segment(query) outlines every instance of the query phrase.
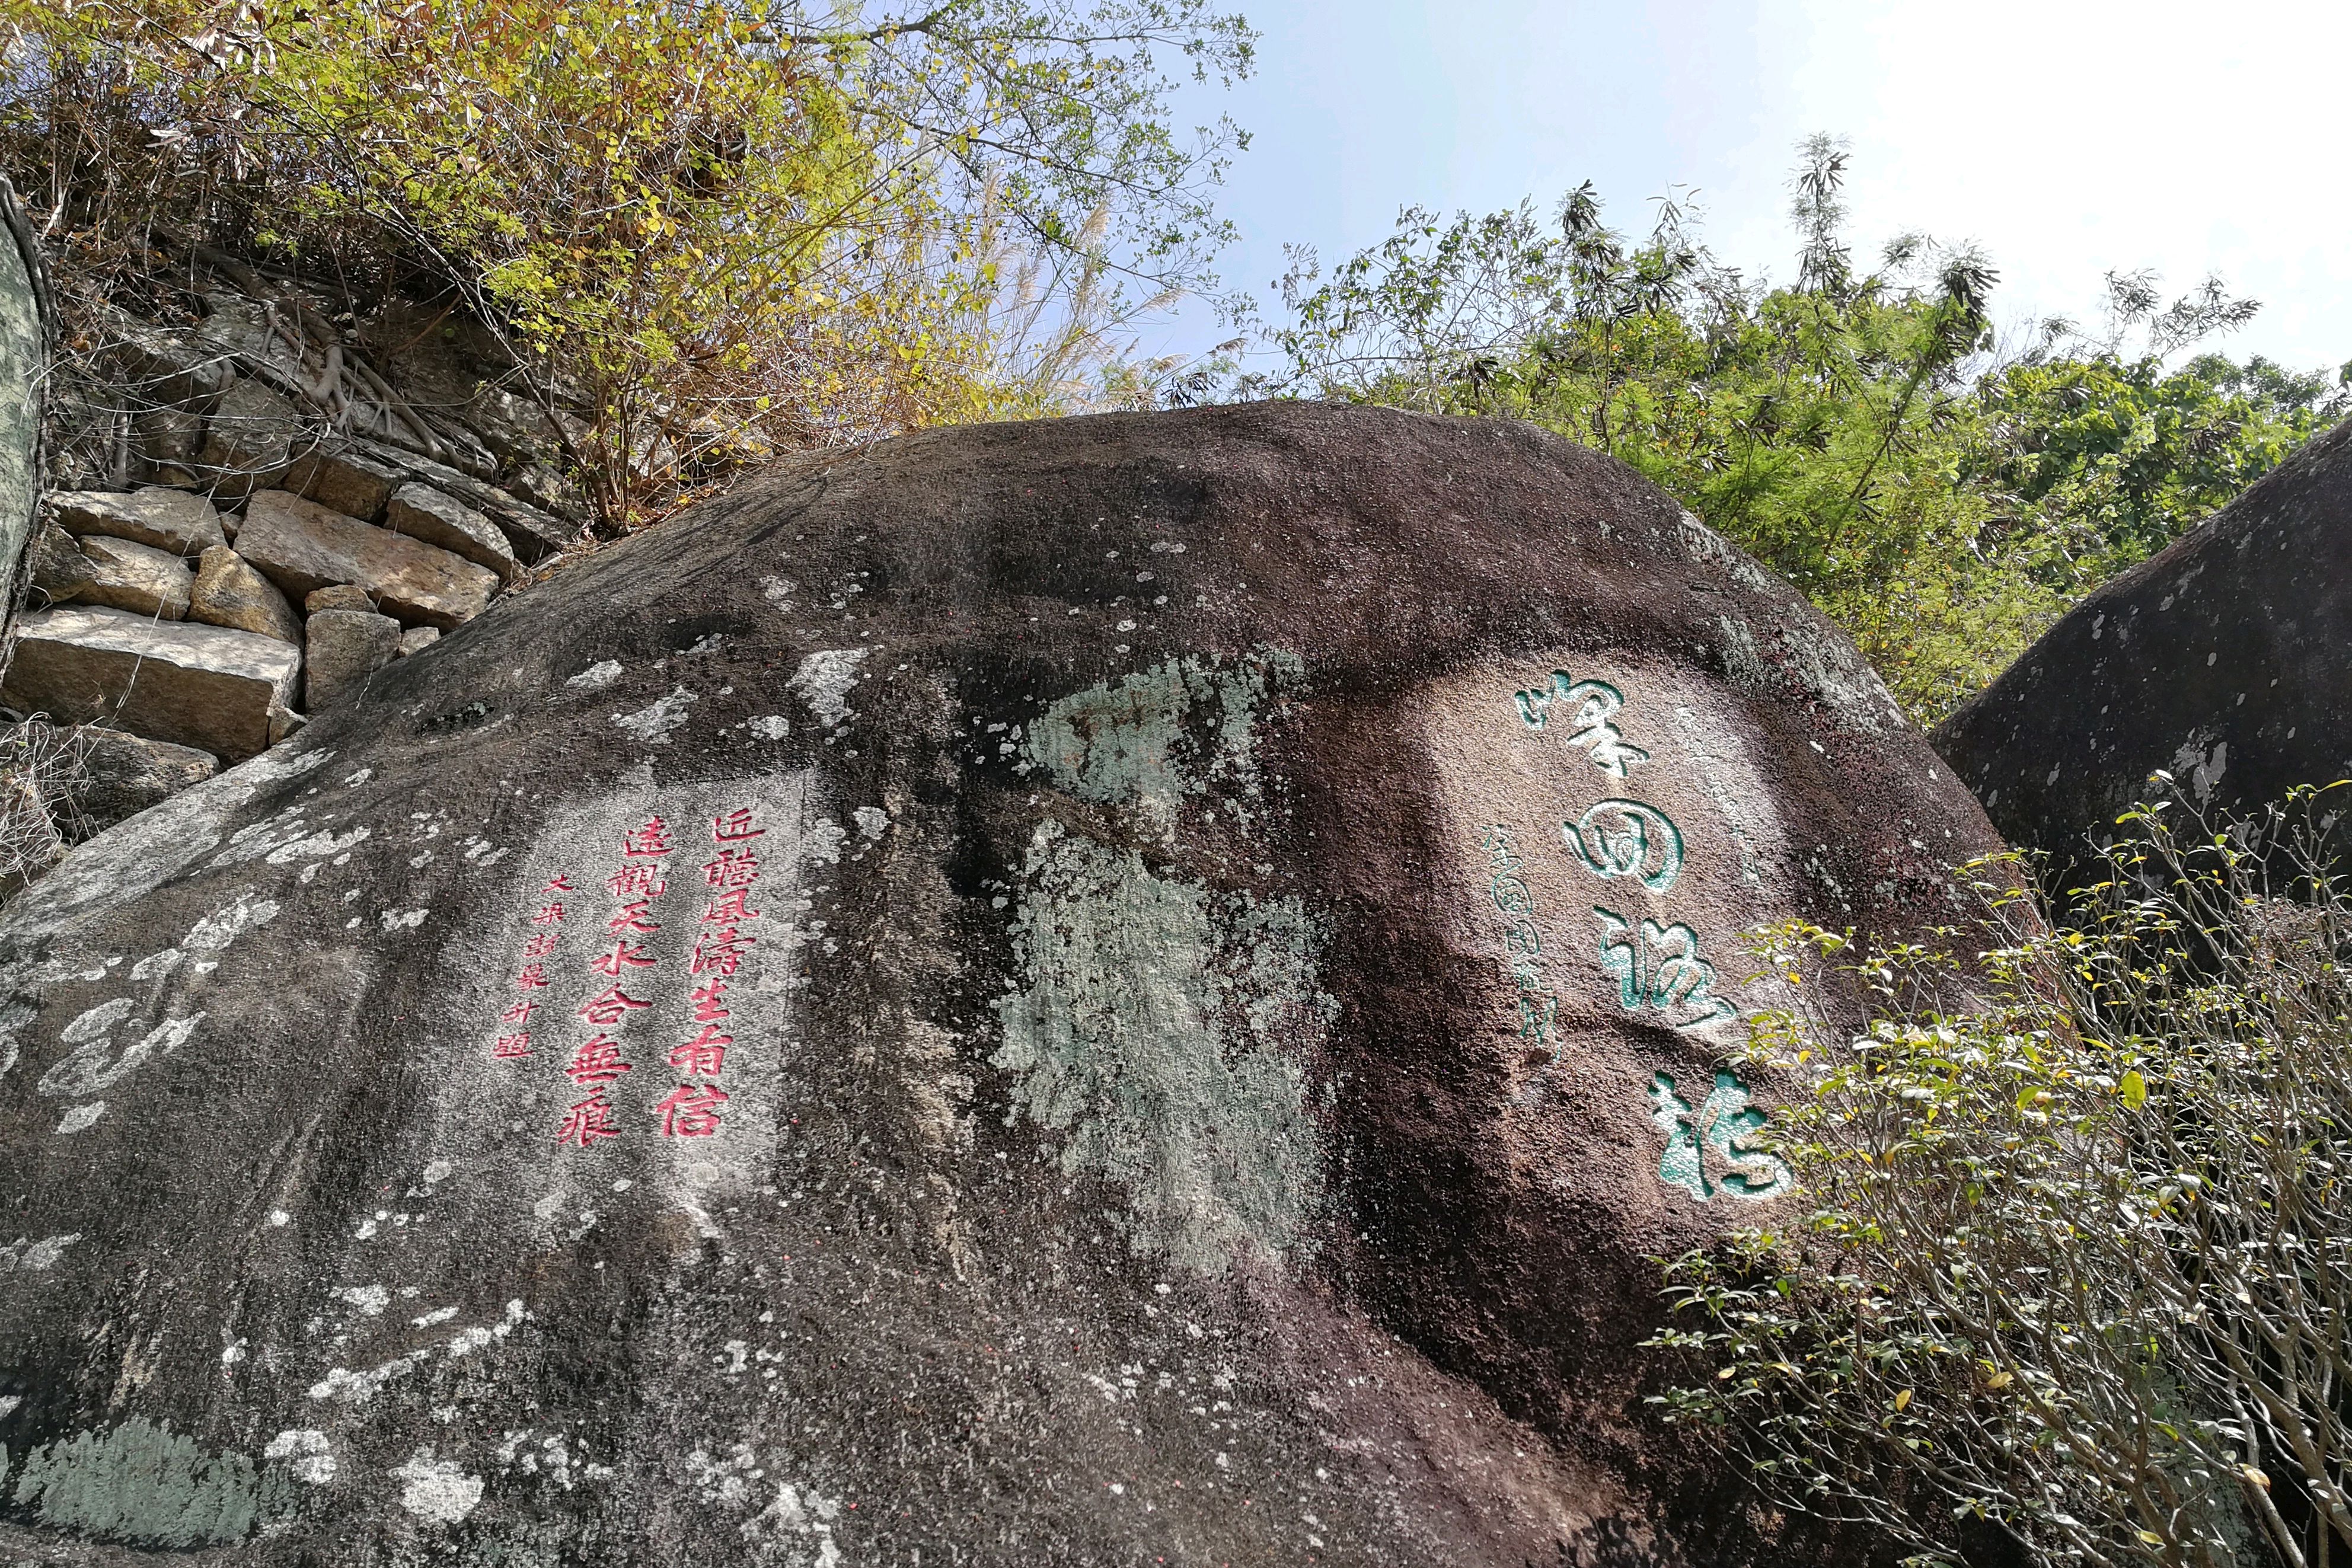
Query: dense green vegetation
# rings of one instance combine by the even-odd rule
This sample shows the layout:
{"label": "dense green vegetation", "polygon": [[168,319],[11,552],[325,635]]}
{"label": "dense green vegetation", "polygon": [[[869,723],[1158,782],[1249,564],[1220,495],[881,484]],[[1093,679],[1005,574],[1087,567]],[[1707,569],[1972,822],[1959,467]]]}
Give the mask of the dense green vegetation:
{"label": "dense green vegetation", "polygon": [[[2352,904],[2340,878],[2339,786],[2300,792],[2260,819],[2222,828],[2174,806],[2141,808],[2063,912],[2031,898],[2007,860],[1977,866],[1975,918],[1913,945],[1859,948],[1849,935],[1792,925],[1759,944],[1791,1005],[1759,1016],[1744,1057],[1797,1090],[1775,1113],[1775,1146],[1801,1172],[1801,1196],[1778,1225],[1670,1265],[1678,1322],[1655,1343],[1692,1354],[1686,1379],[1654,1401],[1699,1439],[1722,1442],[1781,1506],[1876,1526],[1925,1563],[2004,1562],[2204,1568],[2267,1562],[2312,1568],[2352,1549],[2352,974],[2344,964]],[[1856,1037],[1819,1002],[1834,971],[1868,997],[1872,1023]]]}
{"label": "dense green vegetation", "polygon": [[1854,267],[1838,196],[1846,154],[1816,138],[1792,183],[1800,249],[1794,281],[1768,287],[1715,261],[1685,209],[1666,201],[1648,235],[1633,241],[1607,226],[1590,184],[1570,194],[1551,225],[1523,206],[1478,219],[1408,211],[1390,239],[1323,274],[1305,256],[1283,286],[1287,319],[1269,335],[1285,365],[1253,389],[1530,421],[1620,456],[1659,482],[1709,523],[1790,578],[1853,633],[1912,713],[1930,723],[1995,674],[2077,596],[2179,536],[2345,411],[2337,377],[2183,351],[2253,314],[2213,282],[2167,306],[2145,275],[2110,275],[2110,319],[2102,335],[2048,321],[2023,345],[1997,342],[1990,307],[1998,275],[1979,255],[1912,235],[1891,244],[1874,270]]}

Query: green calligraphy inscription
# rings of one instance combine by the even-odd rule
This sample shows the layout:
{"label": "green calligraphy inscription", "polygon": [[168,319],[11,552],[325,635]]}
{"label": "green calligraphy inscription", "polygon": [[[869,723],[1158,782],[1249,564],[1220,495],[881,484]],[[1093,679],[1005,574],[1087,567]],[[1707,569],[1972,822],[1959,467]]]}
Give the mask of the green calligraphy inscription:
{"label": "green calligraphy inscription", "polygon": [[1650,753],[1626,741],[1612,720],[1624,702],[1621,692],[1609,683],[1594,680],[1574,681],[1567,671],[1555,671],[1548,686],[1518,691],[1514,695],[1515,706],[1525,726],[1538,732],[1549,728],[1556,709],[1568,717],[1569,746],[1588,747],[1592,762],[1612,776],[1622,779],[1633,764],[1648,759]]}
{"label": "green calligraphy inscription", "polygon": [[1650,1090],[1654,1122],[1667,1136],[1659,1171],[1662,1182],[1683,1188],[1702,1204],[1718,1191],[1755,1201],[1774,1197],[1792,1186],[1792,1175],[1784,1161],[1752,1145],[1753,1135],[1767,1124],[1766,1113],[1752,1107],[1749,1093],[1732,1072],[1717,1071],[1712,1091],[1696,1110],[1677,1092],[1676,1081],[1665,1071],[1655,1072]]}
{"label": "green calligraphy inscription", "polygon": [[1563,823],[1563,838],[1586,868],[1605,878],[1635,876],[1654,894],[1664,894],[1675,883],[1683,863],[1684,844],[1680,831],[1663,811],[1635,800],[1613,799],[1598,802],[1575,821]]}
{"label": "green calligraphy inscription", "polygon": [[1696,933],[1685,924],[1664,925],[1644,918],[1636,925],[1612,911],[1595,905],[1594,914],[1601,919],[1601,955],[1604,967],[1619,978],[1621,1006],[1629,1012],[1654,1009],[1672,1019],[1676,1013],[1686,1015],[1671,1026],[1678,1030],[1691,1030],[1737,1016],[1731,1002],[1709,994],[1717,972],[1700,956]]}

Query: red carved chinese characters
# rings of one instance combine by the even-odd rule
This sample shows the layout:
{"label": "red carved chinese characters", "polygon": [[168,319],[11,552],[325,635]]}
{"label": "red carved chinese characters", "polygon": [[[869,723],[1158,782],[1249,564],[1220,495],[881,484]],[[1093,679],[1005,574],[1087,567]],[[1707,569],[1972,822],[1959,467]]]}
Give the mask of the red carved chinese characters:
{"label": "red carved chinese characters", "polygon": [[[523,1027],[538,1006],[529,993],[547,988],[551,983],[545,972],[545,960],[555,953],[561,936],[556,929],[565,919],[566,908],[560,901],[543,903],[527,920],[527,926],[539,928],[529,932],[521,948],[521,961],[512,984],[524,997],[508,1005],[499,1015],[499,1031],[496,1031],[490,1053],[492,1060],[510,1061],[531,1056],[530,1032]],[[572,890],[567,877],[558,873],[540,890],[541,895]]]}
{"label": "red carved chinese characters", "polygon": [[565,1113],[557,1138],[558,1145],[572,1144],[584,1149],[599,1139],[617,1137],[619,1130],[614,1120],[613,1108],[604,1098],[604,1089],[600,1086],[585,1099],[571,1106]]}
{"label": "red carved chinese characters", "polygon": [[764,834],[749,808],[735,808],[714,816],[710,833],[717,853],[701,870],[713,895],[701,916],[689,960],[689,973],[706,978],[692,993],[693,1020],[700,1032],[674,1045],[667,1062],[686,1079],[656,1107],[664,1137],[707,1137],[717,1134],[729,1096],[713,1083],[691,1081],[719,1079],[735,1038],[719,1026],[731,1015],[722,1001],[729,984],[755,939],[740,928],[761,915],[747,902],[761,864],[750,841]]}
{"label": "red carved chinese characters", "polygon": [[664,1137],[701,1137],[713,1135],[719,1128],[720,1111],[730,1096],[712,1085],[681,1084],[656,1108],[661,1118]]}

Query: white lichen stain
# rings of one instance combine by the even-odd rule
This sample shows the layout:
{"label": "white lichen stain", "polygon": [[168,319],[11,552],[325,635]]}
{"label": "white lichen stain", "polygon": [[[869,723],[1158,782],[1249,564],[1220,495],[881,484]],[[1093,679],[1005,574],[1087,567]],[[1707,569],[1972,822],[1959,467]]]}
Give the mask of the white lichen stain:
{"label": "white lichen stain", "polygon": [[781,741],[790,735],[790,723],[783,715],[760,716],[747,721],[745,727],[754,737],[772,741]]}
{"label": "white lichen stain", "polygon": [[789,1542],[802,1544],[814,1554],[803,1560],[811,1568],[838,1568],[845,1562],[834,1537],[834,1521],[842,1511],[839,1500],[823,1497],[812,1489],[805,1493],[791,1483],[781,1483],[770,1504],[740,1527],[744,1538],[756,1545],[782,1545]]}
{"label": "white lichen stain", "polygon": [[593,692],[612,685],[622,674],[622,666],[618,661],[608,659],[593,664],[568,679],[565,684],[570,688],[585,692]]}
{"label": "white lichen stain", "polygon": [[54,1131],[58,1134],[69,1134],[82,1131],[96,1124],[106,1109],[107,1102],[102,1099],[70,1107],[65,1113]]}
{"label": "white lichen stain", "polygon": [[827,730],[837,727],[844,720],[854,716],[847,706],[848,694],[858,679],[857,670],[871,651],[868,649],[822,649],[805,656],[785,685],[799,695]]}
{"label": "white lichen stain", "polygon": [[429,912],[425,909],[402,910],[387,910],[380,912],[379,918],[383,931],[387,934],[402,929],[415,929],[421,925]]}
{"label": "white lichen stain", "polygon": [[632,713],[611,716],[611,722],[646,744],[666,745],[671,734],[687,722],[687,709],[699,699],[682,685],[646,707]]}
{"label": "white lichen stain", "polygon": [[142,958],[133,965],[129,977],[135,981],[144,981],[168,977],[183,961],[184,956],[178,948],[167,948]]}
{"label": "white lichen stain", "polygon": [[337,1469],[326,1434],[316,1429],[287,1429],[278,1434],[264,1449],[264,1458],[281,1464],[293,1478],[309,1485],[322,1485],[333,1480]]}
{"label": "white lichen stain", "polygon": [[18,1271],[43,1271],[52,1268],[68,1247],[82,1239],[81,1233],[64,1233],[35,1240],[20,1236],[15,1242],[0,1247],[0,1276]]}
{"label": "white lichen stain", "polygon": [[860,833],[868,841],[878,841],[889,824],[888,813],[882,809],[871,806],[856,808],[851,813]]}
{"label": "white lichen stain", "polygon": [[232,903],[195,924],[180,945],[183,949],[199,952],[218,952],[247,930],[268,924],[279,914],[279,905],[272,900],[252,898],[249,894],[240,894]]}
{"label": "white lichen stain", "polygon": [[460,1523],[478,1505],[485,1487],[481,1478],[467,1474],[456,1460],[436,1460],[430,1445],[419,1448],[405,1463],[391,1471],[393,1477],[404,1482],[400,1504],[407,1512],[444,1524]]}
{"label": "white lichen stain", "polygon": [[380,1283],[335,1290],[329,1292],[331,1297],[353,1307],[364,1315],[373,1316],[381,1315],[391,1301],[390,1291]]}
{"label": "white lichen stain", "polygon": [[78,1097],[100,1092],[157,1055],[173,1052],[185,1043],[205,1014],[200,1012],[185,1019],[166,1019],[138,1040],[124,1047],[121,1057],[110,1059],[113,1042],[108,1031],[131,1009],[128,999],[119,999],[88,1010],[67,1026],[60,1040],[78,1048],[47,1070],[37,1085],[39,1092],[51,1096]]}

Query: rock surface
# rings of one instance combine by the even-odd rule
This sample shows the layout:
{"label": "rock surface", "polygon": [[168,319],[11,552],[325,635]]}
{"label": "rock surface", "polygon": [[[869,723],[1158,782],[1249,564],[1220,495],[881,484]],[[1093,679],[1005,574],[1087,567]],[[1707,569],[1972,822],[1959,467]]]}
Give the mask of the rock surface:
{"label": "rock surface", "polygon": [[93,580],[92,565],[74,537],[60,528],[48,524],[38,528],[29,547],[33,586],[39,591],[39,602],[60,603],[74,601]]}
{"label": "rock surface", "polygon": [[368,677],[397,657],[403,635],[401,624],[391,617],[361,611],[329,609],[311,614],[306,623],[304,709],[314,716],[348,700],[364,687]]}
{"label": "rock surface", "polygon": [[365,455],[343,449],[323,449],[297,460],[285,479],[286,488],[326,507],[364,521],[379,521],[391,496],[403,480],[395,468]]}
{"label": "rock surface", "polygon": [[50,495],[44,503],[53,522],[75,536],[99,535],[131,540],[182,557],[193,557],[227,543],[220,514],[203,497],[160,486],[128,493],[68,492]]}
{"label": "rock surface", "polygon": [[106,722],[138,734],[201,749],[232,761],[249,757],[269,744],[269,711],[291,706],[300,654],[282,641],[199,622],[161,622],[115,608],[67,606],[23,617],[0,699],[24,712],[43,712],[60,724]]}
{"label": "rock surface", "polygon": [[278,484],[295,457],[310,451],[313,441],[306,422],[290,400],[253,380],[237,380],[225,392],[207,419],[199,472],[210,492],[233,500]]}
{"label": "rock surface", "polygon": [[186,618],[194,578],[179,556],[129,540],[91,534],[80,540],[80,549],[90,568],[89,580],[77,595],[79,601],[109,606],[172,622]]}
{"label": "rock surface", "polygon": [[441,634],[436,628],[419,627],[404,631],[399,639],[398,654],[404,658],[419,653],[438,640]]}
{"label": "rock surface", "polygon": [[84,828],[94,831],[119,822],[217,774],[220,761],[208,752],[109,729],[85,727],[78,732],[85,749],[89,782],[78,801]]}
{"label": "rock surface", "polygon": [[222,546],[205,551],[198,563],[187,616],[198,622],[254,632],[299,646],[303,639],[303,622],[279,590],[233,549]]}
{"label": "rock surface", "polygon": [[519,564],[506,537],[484,514],[425,486],[411,483],[393,493],[385,508],[384,520],[387,529],[433,544],[496,572],[502,582],[510,580]]}
{"label": "rock surface", "polygon": [[0,915],[2,1161],[5,1504],[24,1542],[94,1554],[215,1546],[240,1564],[1726,1564],[1795,1561],[1641,1404],[1659,1281],[1647,1260],[1772,1214],[1789,1174],[1747,1141],[1776,1094],[1717,1066],[1773,985],[1743,986],[1738,931],[1785,915],[1901,935],[1944,910],[1944,862],[1994,847],[1985,819],[1841,636],[1798,598],[1612,460],[1515,425],[1283,404],[935,432],[744,487],[576,565],[260,756],[79,849]]}
{"label": "rock surface", "polygon": [[499,585],[497,574],[438,548],[355,519],[282,490],[264,490],[250,498],[237,550],[291,597],[303,597],[322,587],[353,583],[364,589],[381,611],[409,623],[423,623],[446,630],[479,615]]}
{"label": "rock surface", "polygon": [[2087,596],[2001,675],[1938,727],[1933,739],[2011,841],[2074,863],[2091,840],[2112,841],[2118,813],[2164,792],[2150,774],[2168,771],[2185,800],[2213,814],[2259,813],[2294,786],[2352,778],[2352,603],[2340,586],[2352,579],[2352,423],[2315,438],[2189,535]]}

